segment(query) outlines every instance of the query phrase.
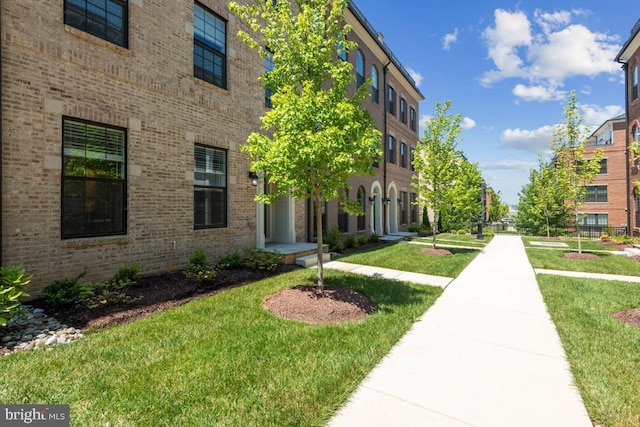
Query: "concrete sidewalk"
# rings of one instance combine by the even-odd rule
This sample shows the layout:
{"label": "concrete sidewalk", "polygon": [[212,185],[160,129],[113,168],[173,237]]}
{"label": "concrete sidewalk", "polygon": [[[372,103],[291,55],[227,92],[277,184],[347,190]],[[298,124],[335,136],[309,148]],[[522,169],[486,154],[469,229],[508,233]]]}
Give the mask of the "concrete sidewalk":
{"label": "concrete sidewalk", "polygon": [[379,267],[369,266],[336,261],[330,261],[323,264],[324,269],[333,269],[373,277],[378,277],[406,282],[435,286],[444,288],[453,281],[453,278],[416,273],[407,272]]}
{"label": "concrete sidewalk", "polygon": [[424,426],[447,427],[477,426],[488,427],[588,427],[592,425],[579,394],[575,388],[566,358],[554,325],[550,319],[520,238],[516,236],[497,236],[447,288],[445,292],[368,376],[345,405],[329,423],[329,427],[378,426]]}

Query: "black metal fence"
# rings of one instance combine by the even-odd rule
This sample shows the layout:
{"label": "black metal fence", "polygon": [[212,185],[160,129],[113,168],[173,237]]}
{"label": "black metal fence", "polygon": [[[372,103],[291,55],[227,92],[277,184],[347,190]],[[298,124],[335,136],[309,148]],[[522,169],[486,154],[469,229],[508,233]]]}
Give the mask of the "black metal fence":
{"label": "black metal fence", "polygon": [[[558,227],[554,226],[549,228],[549,235],[552,237],[566,236],[567,237],[577,237],[578,231],[582,237],[591,238],[598,238],[604,234],[612,231],[614,236],[625,235],[629,233],[627,227],[593,226],[579,226],[577,230],[575,226],[567,227]],[[546,227],[542,226],[522,224],[510,224],[506,223],[496,224],[486,224],[484,230],[490,230],[497,234],[510,234],[546,236],[547,232]]]}

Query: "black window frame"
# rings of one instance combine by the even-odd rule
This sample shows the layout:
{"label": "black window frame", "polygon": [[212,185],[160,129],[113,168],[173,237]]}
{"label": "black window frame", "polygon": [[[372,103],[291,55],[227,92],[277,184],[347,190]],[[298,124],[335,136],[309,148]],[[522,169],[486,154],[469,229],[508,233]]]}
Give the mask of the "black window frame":
{"label": "black window frame", "polygon": [[[62,116],[62,153],[63,158],[61,174],[61,212],[60,233],[61,239],[87,238],[123,235],[127,234],[127,210],[128,206],[127,181],[127,129],[120,127],[79,119],[72,117]],[[122,135],[120,150],[114,144],[116,135]],[[112,198],[98,198],[98,194],[112,194]],[[71,197],[74,190],[82,193],[82,197]],[[76,173],[68,173],[69,169],[75,163]],[[109,173],[115,173],[121,177],[108,177]],[[90,133],[102,138],[89,138]],[[123,157],[120,163],[115,159],[119,156]],[[94,146],[94,150],[88,149],[90,144]],[[86,193],[93,193],[93,198]],[[79,170],[83,170],[82,174],[78,173]],[[83,155],[72,155],[74,153]]]}
{"label": "black window frame", "polygon": [[387,152],[387,162],[394,164],[396,164],[396,140],[394,136],[390,135],[388,135]]}
{"label": "black window frame", "polygon": [[409,220],[409,205],[408,207],[409,202],[408,193],[405,191],[400,191],[400,204],[399,202],[400,211],[401,225],[407,225]]}
{"label": "black window frame", "polygon": [[400,150],[399,154],[400,158],[400,166],[404,168],[407,168],[407,145],[405,142],[401,142],[400,146]]}
{"label": "black window frame", "polygon": [[598,172],[598,174],[604,175],[602,174],[607,174],[608,172],[607,158],[603,158],[600,162],[600,168]]}
{"label": "black window frame", "polygon": [[[349,215],[347,211],[346,211],[342,202],[338,200],[338,211],[337,215],[338,229],[343,233],[349,233]],[[349,198],[349,194],[348,190],[345,190],[345,198],[347,199]]]}
{"label": "black window frame", "polygon": [[357,230],[359,231],[366,230],[366,200],[367,202],[366,192],[363,186],[359,186],[357,194],[357,199],[362,210],[363,214],[357,217]]}
{"label": "black window frame", "polygon": [[415,152],[416,148],[415,147],[411,147],[410,150],[410,169],[411,171],[415,171],[414,162],[415,156]]}
{"label": "black window frame", "polygon": [[608,192],[607,185],[588,185],[586,191],[585,199],[586,203],[608,203]]}
{"label": "black window frame", "polygon": [[388,112],[393,115],[395,116],[396,114],[396,96],[395,89],[391,86],[389,84],[387,92],[387,96]]}
{"label": "black window frame", "polygon": [[[193,17],[193,27],[194,31],[193,38],[194,48],[193,55],[194,77],[214,85],[223,89],[227,89],[228,84],[227,79],[228,24],[227,21],[217,14],[198,2],[194,2]],[[196,28],[196,12],[198,7],[203,10],[205,21],[208,14],[214,19],[224,24],[224,41],[223,47],[224,51],[221,51],[213,45],[209,43],[203,38],[198,38]],[[213,66],[211,70],[205,69],[204,65],[205,61],[204,56],[205,52],[208,53],[221,60],[220,69],[222,74],[218,76],[215,72],[216,64],[212,62]],[[203,55],[198,55],[198,50],[202,50]],[[200,67],[197,66],[200,62]]]}
{"label": "black window frame", "polygon": [[410,129],[413,131],[416,131],[417,129],[417,125],[416,127],[417,122],[416,117],[416,110],[412,107],[410,107],[409,122]]}
{"label": "black window frame", "polygon": [[636,64],[633,69],[632,74],[632,96],[631,100],[634,100],[638,98],[639,78],[640,78],[639,73],[639,66],[640,65]]}
{"label": "black window frame", "polygon": [[374,64],[371,67],[371,76],[372,80],[371,89],[371,95],[372,101],[376,103],[377,104],[379,104],[379,76],[377,68]]}
{"label": "black window frame", "polygon": [[[265,85],[265,108],[273,108],[271,97],[275,91],[273,89]],[[264,59],[265,59],[264,64],[265,71],[265,75],[275,67],[275,63],[273,60],[272,54],[267,54]]]}
{"label": "black window frame", "polygon": [[410,221],[413,225],[414,224],[418,222],[418,206],[416,203],[417,199],[417,195],[415,192],[411,192],[410,195],[410,202],[411,206],[410,217]]}
{"label": "black window frame", "polygon": [[407,104],[406,100],[402,97],[400,97],[399,112],[399,118],[402,124],[407,124]]}
{"label": "black window frame", "polygon": [[[196,144],[194,147],[194,202],[193,206],[194,218],[194,230],[223,228],[228,227],[228,191],[229,187],[228,172],[229,159],[228,158],[228,150],[210,146]],[[199,149],[204,151],[206,156],[207,151],[224,153],[224,185],[206,185],[198,182],[199,172],[197,158]],[[212,208],[207,219],[206,211],[199,212],[198,199],[198,192],[204,192],[207,190],[216,190],[212,192],[213,196],[217,193],[222,195],[221,210],[221,214],[222,220],[214,223],[211,219],[214,210]],[[213,204],[216,201],[210,198],[209,203]],[[203,218],[203,221],[199,222],[199,217]],[[205,166],[204,174],[208,173]],[[206,198],[203,203],[207,203]],[[218,173],[214,175],[222,175]]]}
{"label": "black window frame", "polygon": [[[128,49],[128,41],[129,31],[128,18],[129,12],[128,10],[129,2],[125,0],[105,0],[106,10],[94,4],[90,5],[88,0],[75,0],[83,2],[84,9],[79,9],[77,4],[73,4],[72,0],[64,0],[64,24],[75,28],[116,45]],[[113,9],[110,10],[110,5],[114,5],[122,9],[122,16],[119,17],[113,13]],[[118,21],[121,25],[121,29],[114,29],[112,24]],[[104,14],[103,16],[90,12],[91,8]],[[121,37],[114,37],[109,34],[119,34]]]}
{"label": "black window frame", "polygon": [[365,82],[365,62],[364,55],[360,49],[356,49],[356,87],[358,88],[362,86]]}

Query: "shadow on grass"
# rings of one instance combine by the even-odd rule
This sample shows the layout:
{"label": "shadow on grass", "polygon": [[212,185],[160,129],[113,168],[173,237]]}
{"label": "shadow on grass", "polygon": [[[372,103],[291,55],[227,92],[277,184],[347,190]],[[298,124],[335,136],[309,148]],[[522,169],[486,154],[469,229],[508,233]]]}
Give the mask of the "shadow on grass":
{"label": "shadow on grass", "polygon": [[[445,249],[450,251],[453,255],[460,254],[464,254],[475,253],[479,252],[482,248],[459,248],[443,247],[439,247],[441,249]],[[438,244],[436,246],[438,249]]]}
{"label": "shadow on grass", "polygon": [[[419,285],[412,285],[404,282],[388,279],[356,275],[349,273],[335,271],[331,271],[329,274],[325,274],[324,282],[325,286],[344,287],[352,289],[368,297],[377,305],[378,311],[385,313],[394,313],[394,307],[419,304],[428,299],[435,299],[442,294],[443,290],[438,287]],[[315,275],[309,275],[307,280],[309,285],[317,284],[317,280]]]}
{"label": "shadow on grass", "polygon": [[398,244],[400,242],[391,242],[387,243],[384,243],[374,247],[362,250],[358,250],[353,252],[346,253],[344,254],[340,253],[334,257],[332,256],[333,261],[334,260],[338,260],[343,257],[354,255],[369,253],[384,249]]}

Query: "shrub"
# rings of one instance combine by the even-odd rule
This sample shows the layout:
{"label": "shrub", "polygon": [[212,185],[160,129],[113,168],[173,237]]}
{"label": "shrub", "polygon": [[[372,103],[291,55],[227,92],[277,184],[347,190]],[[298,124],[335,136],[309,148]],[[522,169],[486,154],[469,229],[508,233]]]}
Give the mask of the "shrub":
{"label": "shrub", "polygon": [[197,281],[209,281],[214,279],[216,271],[215,267],[208,261],[204,252],[202,249],[198,249],[190,256],[188,264],[183,273],[186,278],[193,279]]}
{"label": "shrub", "polygon": [[248,256],[246,260],[246,265],[251,268],[260,270],[273,271],[275,270],[282,259],[281,253],[277,251],[267,251],[263,249],[253,248],[249,248],[245,250]]}
{"label": "shrub", "polygon": [[16,309],[20,306],[19,298],[22,296],[29,296],[24,290],[26,286],[30,281],[32,276],[27,276],[25,268],[20,265],[14,265],[0,268],[0,326],[5,326],[8,321],[12,318]]}
{"label": "shrub", "polygon": [[467,230],[465,229],[457,229],[455,233],[459,235],[463,235],[467,233]]}
{"label": "shrub", "polygon": [[611,235],[607,233],[600,235],[600,240],[604,242],[608,242],[611,241]]}
{"label": "shrub", "polygon": [[85,297],[84,301],[89,309],[93,309],[105,305],[124,303],[131,303],[139,300],[143,298],[142,296],[135,297],[127,295],[126,291],[131,285],[137,283],[126,280],[114,281],[112,278],[104,282],[99,282],[91,285],[91,294]]}
{"label": "shrub", "polygon": [[494,237],[495,233],[495,232],[491,230],[488,230],[484,232],[483,231],[483,235],[487,237]]}
{"label": "shrub", "polygon": [[138,266],[134,264],[130,266],[126,265],[118,270],[109,280],[109,282],[116,283],[122,282],[127,283],[131,285],[135,285],[140,278],[140,272]]}
{"label": "shrub", "polygon": [[357,241],[358,245],[365,245],[363,244],[367,243],[367,237],[364,235],[360,235],[357,237]]}
{"label": "shrub", "polygon": [[613,226],[609,225],[607,225],[604,230],[604,233],[610,236],[616,235],[615,234],[615,232]]}
{"label": "shrub", "polygon": [[343,244],[345,248],[354,248],[356,245],[356,238],[352,235],[350,235],[346,237]]}
{"label": "shrub", "polygon": [[619,236],[615,236],[611,237],[611,242],[618,245],[627,244],[633,243],[632,242],[632,240],[630,236],[626,235],[621,235]]}
{"label": "shrub", "polygon": [[245,266],[246,264],[245,258],[237,250],[231,254],[224,257],[220,258],[216,266],[219,269],[237,268]]}
{"label": "shrub", "polygon": [[376,233],[371,233],[370,238],[369,236],[369,241],[373,243],[376,243],[380,241],[380,238],[378,234]]}
{"label": "shrub", "polygon": [[324,236],[324,243],[329,244],[329,252],[339,252],[342,248],[342,242],[341,244],[342,233],[337,227],[333,227],[326,232],[326,236]]}
{"label": "shrub", "polygon": [[48,304],[55,308],[59,308],[79,303],[89,297],[93,293],[89,284],[82,284],[78,281],[88,272],[85,270],[76,277],[72,279],[67,278],[55,280],[44,288],[42,292],[42,297],[46,300]]}

